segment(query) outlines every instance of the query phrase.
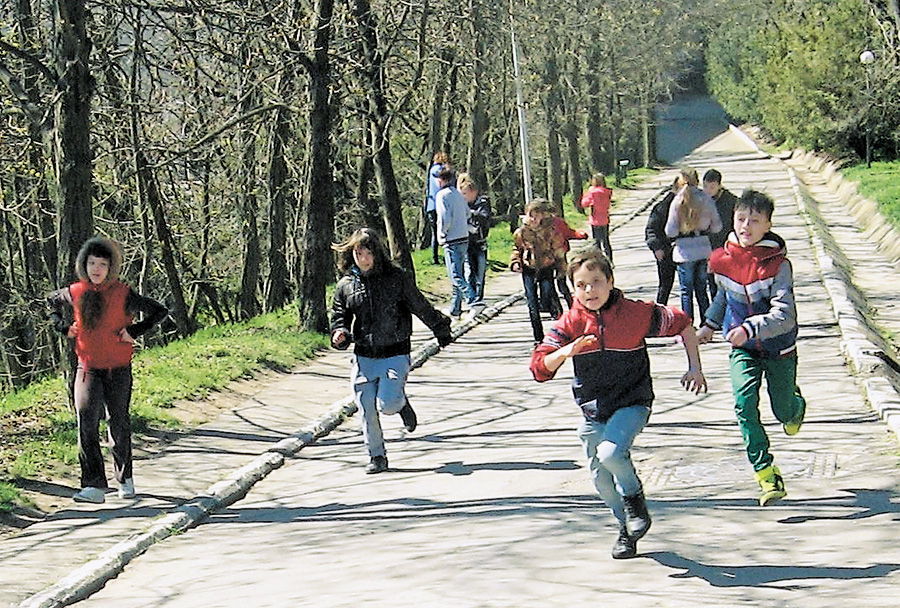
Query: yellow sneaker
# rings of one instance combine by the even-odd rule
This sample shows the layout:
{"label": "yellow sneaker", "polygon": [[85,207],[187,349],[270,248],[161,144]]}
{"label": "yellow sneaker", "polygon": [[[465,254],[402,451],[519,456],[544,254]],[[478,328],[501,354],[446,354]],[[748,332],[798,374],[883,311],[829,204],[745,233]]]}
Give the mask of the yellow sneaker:
{"label": "yellow sneaker", "polygon": [[755,472],[756,478],[762,492],[759,501],[760,506],[767,506],[786,496],[787,494],[779,468],[771,465],[762,470]]}
{"label": "yellow sneaker", "polygon": [[783,424],[783,429],[786,435],[793,436],[798,434],[804,421],[806,410],[806,403],[800,392],[799,387],[795,387],[794,398],[799,401],[800,407],[798,416],[794,419],[788,422]]}

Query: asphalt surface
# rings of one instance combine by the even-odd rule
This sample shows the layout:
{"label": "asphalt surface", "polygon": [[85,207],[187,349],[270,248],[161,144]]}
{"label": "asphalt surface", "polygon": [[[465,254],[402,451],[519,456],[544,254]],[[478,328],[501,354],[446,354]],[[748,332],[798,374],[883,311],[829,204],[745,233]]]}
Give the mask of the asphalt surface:
{"label": "asphalt surface", "polygon": [[[72,505],[0,544],[0,605],[55,606],[81,599],[85,606],[473,606],[582,605],[592,602],[634,606],[897,606],[900,559],[895,533],[900,511],[900,450],[895,435],[863,396],[877,374],[852,363],[852,324],[842,323],[852,312],[834,304],[833,274],[822,260],[857,269],[851,257],[829,256],[845,237],[824,239],[807,210],[816,197],[789,164],[762,154],[731,129],[695,149],[685,161],[700,171],[716,166],[733,192],[751,185],[776,197],[775,230],[786,239],[793,264],[801,330],[799,382],[809,403],[807,421],[798,437],[787,438],[765,406],[763,410],[777,463],[784,473],[789,496],[773,507],[762,508],[734,419],[727,368],[727,348],[721,339],[703,347],[702,357],[711,392],[698,397],[682,391],[678,381],[687,364],[682,348],[672,340],[652,340],[650,348],[657,397],[650,422],[633,451],[655,521],[635,560],[613,561],[608,554],[617,533],[613,519],[593,492],[574,430],[580,414],[572,401],[568,365],[553,382],[535,384],[527,370],[532,339],[518,275],[506,274],[488,285],[494,318],[461,327],[455,344],[429,357],[410,377],[409,392],[421,424],[413,434],[405,433],[397,416],[384,420],[391,471],[369,477],[358,422],[347,403],[347,353],[332,353],[270,385],[155,458],[135,462],[136,500],[112,498],[103,506]],[[612,219],[617,283],[629,297],[652,300],[657,285],[652,256],[643,243],[646,202],[675,175],[669,170],[635,191],[620,192]],[[427,345],[427,332],[417,328],[417,346]],[[878,345],[857,350],[870,358]]]}

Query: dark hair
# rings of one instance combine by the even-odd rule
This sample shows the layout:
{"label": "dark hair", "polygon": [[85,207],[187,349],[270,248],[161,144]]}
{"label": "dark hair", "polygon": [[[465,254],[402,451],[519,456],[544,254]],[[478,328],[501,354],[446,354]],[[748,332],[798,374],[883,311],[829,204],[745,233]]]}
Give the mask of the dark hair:
{"label": "dark hair", "polygon": [[449,183],[453,182],[454,177],[455,173],[452,167],[446,164],[444,164],[438,173],[438,178],[444,182]]}
{"label": "dark hair", "polygon": [[332,249],[338,253],[337,265],[340,272],[347,274],[355,265],[353,250],[357,247],[365,248],[372,252],[374,259],[373,272],[380,273],[387,265],[391,264],[391,258],[378,231],[371,228],[366,227],[358,229],[346,240],[342,243],[332,245]]}
{"label": "dark hair", "polygon": [[713,182],[721,184],[722,179],[722,175],[718,170],[714,169],[710,169],[703,175],[703,182]]}
{"label": "dark hair", "polygon": [[774,200],[768,195],[753,189],[746,189],[734,206],[734,211],[743,210],[747,210],[764,214],[770,222],[774,211]]}
{"label": "dark hair", "polygon": [[598,270],[603,273],[608,280],[613,280],[613,272],[612,265],[609,260],[604,254],[598,246],[591,246],[574,253],[567,267],[567,276],[570,281],[573,281],[573,274],[583,266],[590,270]]}
{"label": "dark hair", "polygon": [[[116,242],[101,236],[96,236],[87,240],[82,246],[77,255],[75,269],[80,280],[90,283],[87,268],[88,257],[107,259],[109,263],[109,268],[105,282],[107,284],[117,280],[122,264],[122,255],[120,246]],[[78,302],[81,319],[85,329],[90,330],[98,326],[106,305],[103,291],[96,289],[85,289]]]}

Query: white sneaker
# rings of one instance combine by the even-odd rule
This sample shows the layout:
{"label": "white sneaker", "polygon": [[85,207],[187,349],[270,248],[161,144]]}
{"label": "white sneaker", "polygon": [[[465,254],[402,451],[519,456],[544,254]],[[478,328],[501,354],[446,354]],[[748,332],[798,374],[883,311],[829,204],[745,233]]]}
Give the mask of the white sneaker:
{"label": "white sneaker", "polygon": [[105,492],[103,489],[94,487],[83,487],[80,491],[73,495],[73,499],[75,502],[86,503],[101,504],[105,502]]}
{"label": "white sneaker", "polygon": [[458,318],[461,316],[461,312],[452,313],[454,312],[448,307],[445,308],[440,311],[445,315],[451,318],[451,319]]}
{"label": "white sneaker", "polygon": [[120,499],[130,499],[135,497],[136,493],[133,480],[132,478],[127,478],[121,485],[118,494]]}

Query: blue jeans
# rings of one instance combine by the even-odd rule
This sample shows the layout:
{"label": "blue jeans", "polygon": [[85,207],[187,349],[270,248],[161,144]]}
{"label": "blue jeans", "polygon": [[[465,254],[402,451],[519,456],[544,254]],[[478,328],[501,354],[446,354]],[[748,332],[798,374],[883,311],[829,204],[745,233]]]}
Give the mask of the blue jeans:
{"label": "blue jeans", "polygon": [[[709,299],[707,289],[707,259],[695,261],[677,263],[677,269],[679,278],[682,310],[699,324],[703,322],[707,310],[709,306]],[[700,314],[699,319],[694,317],[693,300],[696,296]]]}
{"label": "blue jeans", "polygon": [[445,242],[444,247],[445,262],[452,287],[452,294],[450,306],[450,311],[453,316],[460,315],[463,301],[469,303],[473,301],[470,287],[465,276],[465,268],[468,255],[468,239],[450,244]]}
{"label": "blue jeans", "polygon": [[472,295],[472,303],[479,303],[483,301],[484,297],[484,290],[487,260],[487,249],[480,246],[474,246],[470,244],[468,250],[468,264],[466,268],[466,276]]}
{"label": "blue jeans", "polygon": [[632,496],[642,491],[642,484],[637,475],[630,457],[631,446],[649,419],[650,407],[641,405],[634,405],[616,410],[606,422],[583,420],[577,429],[585,452],[593,483],[600,496],[620,523],[625,521],[623,496]]}
{"label": "blue jeans", "polygon": [[351,385],[355,403],[361,412],[363,437],[370,458],[377,456],[385,456],[385,447],[382,429],[380,423],[379,412],[387,414],[398,414],[406,402],[405,386],[409,371],[410,363],[410,355],[401,355],[385,358],[372,358],[353,355],[351,367]]}
{"label": "blue jeans", "polygon": [[525,267],[522,271],[523,284],[528,308],[530,321],[532,326],[534,338],[536,342],[543,340],[544,334],[540,314],[542,307],[552,313],[554,317],[561,313],[561,308],[555,286],[555,269],[551,268],[536,270]]}

